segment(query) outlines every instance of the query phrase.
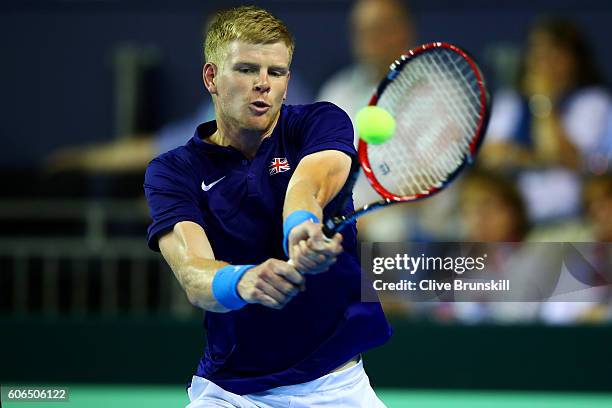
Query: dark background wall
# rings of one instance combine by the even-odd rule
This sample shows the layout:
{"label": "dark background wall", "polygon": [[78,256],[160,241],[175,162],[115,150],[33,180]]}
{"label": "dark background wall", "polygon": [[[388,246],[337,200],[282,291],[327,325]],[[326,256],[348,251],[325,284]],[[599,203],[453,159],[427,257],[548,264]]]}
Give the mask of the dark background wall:
{"label": "dark background wall", "polygon": [[[612,386],[608,363],[612,357],[610,345],[612,326],[549,327],[538,325],[481,325],[477,326],[445,325],[394,320],[394,335],[387,345],[367,352],[364,360],[374,387],[398,388],[527,390],[611,392]],[[200,320],[138,319],[38,320],[0,319],[3,332],[0,342],[0,382],[63,383],[187,383],[202,353],[204,339]]]}
{"label": "dark background wall", "polygon": [[[110,0],[74,1],[42,0],[20,1],[9,0],[0,2],[0,135],[3,147],[0,151],[0,168],[36,167],[51,150],[60,146],[104,140],[115,137],[115,129],[112,50],[122,44],[153,47],[159,51],[160,63],[149,96],[153,114],[147,123],[151,129],[190,112],[205,95],[200,79],[203,17],[210,11],[237,2],[183,0],[179,1],[126,1]],[[607,1],[581,0],[522,0],[495,2],[482,0],[440,1],[414,0],[410,3],[418,25],[419,41],[444,40],[463,45],[487,65],[487,49],[500,44],[520,45],[526,30],[535,17],[551,13],[574,17],[587,32],[608,79],[612,77],[612,54],[606,51],[606,39],[611,38],[612,4]],[[293,68],[315,93],[327,76],[350,61],[347,18],[351,1],[276,0],[254,2],[283,18],[295,34],[298,46]]]}

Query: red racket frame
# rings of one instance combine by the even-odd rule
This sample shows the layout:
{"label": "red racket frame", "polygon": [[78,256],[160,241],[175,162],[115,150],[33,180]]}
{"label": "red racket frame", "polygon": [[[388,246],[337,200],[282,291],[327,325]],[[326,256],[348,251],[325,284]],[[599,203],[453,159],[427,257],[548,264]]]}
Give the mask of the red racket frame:
{"label": "red racket frame", "polygon": [[427,192],[409,196],[399,196],[388,191],[382,185],[377,179],[372,170],[369,161],[367,150],[368,144],[360,138],[358,148],[358,153],[359,161],[366,177],[372,186],[383,198],[397,202],[415,201],[432,195],[443,189],[446,185],[450,183],[454,178],[463,168],[466,163],[471,162],[472,158],[476,153],[481,142],[488,119],[489,98],[487,92],[483,76],[473,58],[463,50],[456,46],[445,42],[432,42],[413,49],[409,51],[392,64],[390,72],[380,84],[370,100],[369,105],[372,106],[376,105],[380,97],[388,85],[392,82],[394,78],[408,62],[429,50],[437,48],[445,48],[453,51],[465,59],[475,74],[480,94],[480,121],[477,127],[476,134],[470,145],[470,157],[464,160],[464,164],[455,171],[441,187],[432,187]]}

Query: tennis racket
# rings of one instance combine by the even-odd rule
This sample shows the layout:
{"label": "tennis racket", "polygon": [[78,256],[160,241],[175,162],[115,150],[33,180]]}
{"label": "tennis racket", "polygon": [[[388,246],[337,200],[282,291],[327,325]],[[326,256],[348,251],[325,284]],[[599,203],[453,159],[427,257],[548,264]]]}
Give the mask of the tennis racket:
{"label": "tennis racket", "polygon": [[362,215],[394,204],[415,201],[430,197],[444,189],[465,167],[473,162],[486,130],[490,111],[490,98],[483,75],[477,64],[469,54],[458,47],[447,43],[437,42],[423,45],[411,50],[394,62],[374,93],[368,105],[377,105],[389,112],[396,121],[395,131],[391,139],[379,145],[369,144],[360,139],[358,150],[358,160],[353,161],[349,178],[343,190],[336,214],[344,208],[361,168],[370,183],[381,197],[380,201],[367,205],[349,215],[337,215],[325,221],[323,228],[324,235],[329,238]]}

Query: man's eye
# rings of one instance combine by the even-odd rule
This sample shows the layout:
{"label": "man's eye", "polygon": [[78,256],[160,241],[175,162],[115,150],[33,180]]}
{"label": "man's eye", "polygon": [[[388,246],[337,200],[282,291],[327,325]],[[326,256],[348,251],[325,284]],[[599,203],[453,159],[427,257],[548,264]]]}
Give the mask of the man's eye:
{"label": "man's eye", "polygon": [[275,77],[279,77],[283,75],[283,73],[279,71],[271,71],[270,74],[271,75]]}
{"label": "man's eye", "polygon": [[238,72],[245,74],[251,73],[255,72],[255,69],[250,67],[240,67],[242,68],[238,68]]}

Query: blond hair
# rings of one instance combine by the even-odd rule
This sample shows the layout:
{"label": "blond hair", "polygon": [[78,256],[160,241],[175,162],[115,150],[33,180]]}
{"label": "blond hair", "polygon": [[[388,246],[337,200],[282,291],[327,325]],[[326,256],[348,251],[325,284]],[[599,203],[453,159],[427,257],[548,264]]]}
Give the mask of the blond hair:
{"label": "blond hair", "polygon": [[294,48],[294,40],[286,25],[282,21],[263,9],[253,6],[241,6],[219,12],[212,21],[206,34],[204,49],[206,63],[211,62],[217,65],[223,60],[226,47],[233,41],[238,40],[253,44],[269,44],[281,41],[287,46],[289,53],[289,62],[291,62]]}

